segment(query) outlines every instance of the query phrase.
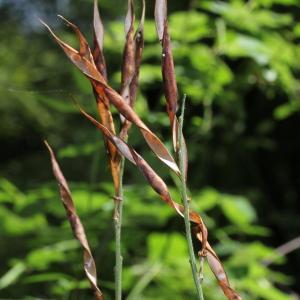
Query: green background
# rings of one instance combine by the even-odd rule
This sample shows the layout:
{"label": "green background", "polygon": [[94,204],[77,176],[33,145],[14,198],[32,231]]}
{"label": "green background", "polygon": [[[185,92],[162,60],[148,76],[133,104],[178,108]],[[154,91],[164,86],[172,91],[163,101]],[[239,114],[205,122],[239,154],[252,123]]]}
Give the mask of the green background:
{"label": "green background", "polygon": [[[209,238],[224,263],[233,286],[247,299],[292,300],[299,292],[299,279],[300,255],[299,250],[282,257],[276,254],[275,248],[297,237],[300,231],[299,205],[300,191],[300,117],[299,86],[300,60],[300,4],[298,0],[200,1],[175,1],[169,1],[169,23],[180,98],[186,93],[187,101],[184,131],[189,152],[189,185],[193,208],[202,215],[209,229]],[[113,278],[114,250],[112,185],[101,134],[79,114],[77,107],[71,101],[73,96],[90,114],[97,115],[94,99],[88,81],[68,60],[37,19],[41,18],[49,24],[62,39],[77,47],[75,35],[55,17],[60,13],[77,24],[88,39],[92,42],[92,1],[2,0],[0,4],[0,158],[0,299],[92,299],[82,268],[81,251],[70,230],[51,170],[48,154],[42,142],[46,138],[56,151],[63,171],[70,184],[78,212],[85,226],[98,268],[100,285],[107,299],[113,299]],[[126,162],[123,247],[124,259],[124,295],[130,299],[194,299],[195,295],[188,260],[182,220],[160,200],[133,166]],[[145,47],[136,110],[148,126],[171,148],[169,122],[165,107],[160,66],[161,52],[153,19],[154,1],[146,1]],[[100,0],[100,9],[105,28],[105,50],[110,84],[117,90],[120,86],[120,70],[124,40],[124,20],[127,2],[118,0]],[[152,155],[137,129],[133,127],[128,142],[141,153],[167,182],[175,199],[180,202],[180,196],[167,169]],[[206,300],[215,300],[224,298],[207,266],[205,266],[204,291]],[[136,14],[140,16],[140,1],[136,1]],[[120,120],[118,114],[113,110],[116,123]]]}

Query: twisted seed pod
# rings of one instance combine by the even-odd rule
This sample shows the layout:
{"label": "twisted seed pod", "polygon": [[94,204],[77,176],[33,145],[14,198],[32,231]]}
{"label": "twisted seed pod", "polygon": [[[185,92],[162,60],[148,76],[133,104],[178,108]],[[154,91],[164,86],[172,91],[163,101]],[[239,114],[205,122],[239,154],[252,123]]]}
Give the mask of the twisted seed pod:
{"label": "twisted seed pod", "polygon": [[84,270],[87,278],[90,283],[92,289],[97,300],[104,300],[103,294],[97,285],[97,274],[95,262],[90,249],[86,236],[84,228],[79,217],[76,212],[76,209],[73,202],[71,193],[69,187],[65,178],[58,164],[53,151],[49,144],[45,140],[45,144],[49,151],[50,155],[53,173],[57,181],[59,186],[59,190],[62,202],[66,211],[68,219],[75,237],[79,242],[83,250],[83,254]]}
{"label": "twisted seed pod", "polygon": [[47,28],[54,38],[56,42],[60,45],[66,54],[73,63],[78,68],[88,77],[89,77],[97,94],[102,97],[107,97],[109,100],[125,118],[136,125],[140,130],[144,138],[148,145],[157,157],[179,176],[180,172],[179,169],[175,161],[167,149],[161,141],[146,125],[126,102],[122,96],[109,86],[104,78],[97,69],[94,63],[90,62],[85,56],[81,56],[79,52],[58,38],[47,24],[43,23]]}
{"label": "twisted seed pod", "polygon": [[[179,215],[183,217],[184,207],[176,202],[172,200],[166,184],[164,182],[141,156],[124,141],[110,132],[110,131],[98,122],[91,116],[81,109],[80,109],[84,116],[90,120],[103,134],[108,139],[113,143],[121,154],[131,162],[137,166],[150,185],[166,203],[176,211]],[[230,286],[228,278],[222,263],[215,252],[212,248],[207,240],[207,229],[200,215],[194,211],[190,211],[189,217],[190,221],[196,224],[196,237],[201,243],[202,249],[198,255],[207,257],[208,263],[218,282],[224,293],[229,300],[242,300],[241,296],[234,290]]]}

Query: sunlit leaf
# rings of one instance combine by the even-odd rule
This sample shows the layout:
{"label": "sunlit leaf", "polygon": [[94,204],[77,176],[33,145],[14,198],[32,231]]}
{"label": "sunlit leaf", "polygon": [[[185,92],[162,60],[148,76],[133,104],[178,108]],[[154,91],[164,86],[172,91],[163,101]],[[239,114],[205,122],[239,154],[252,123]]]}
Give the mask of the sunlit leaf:
{"label": "sunlit leaf", "polygon": [[247,200],[241,197],[234,197],[226,196],[224,195],[221,200],[221,206],[226,217],[232,222],[237,225],[243,226],[252,222],[256,219],[256,214],[253,208]]}
{"label": "sunlit leaf", "polygon": [[22,262],[17,262],[14,266],[3,275],[0,279],[0,290],[3,289],[16,282],[20,276],[24,273],[26,269],[26,265]]}

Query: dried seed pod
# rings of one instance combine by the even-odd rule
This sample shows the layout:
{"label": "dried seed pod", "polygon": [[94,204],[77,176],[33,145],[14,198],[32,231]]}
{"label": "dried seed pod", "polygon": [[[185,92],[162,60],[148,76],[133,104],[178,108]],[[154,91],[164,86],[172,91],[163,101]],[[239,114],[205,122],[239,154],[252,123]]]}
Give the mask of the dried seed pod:
{"label": "dried seed pod", "polygon": [[[106,128],[91,116],[81,109],[80,109],[84,116],[92,122],[103,134],[103,135],[113,143],[121,154],[131,162],[137,166],[150,185],[166,203],[176,211],[180,216],[184,217],[184,207],[176,202],[172,200],[166,184],[164,182],[144,159],[133,149],[125,142],[121,139],[113,134]],[[240,295],[230,287],[229,281],[227,275],[221,262],[217,255],[208,242],[207,239],[208,231],[200,215],[194,211],[190,211],[189,216],[190,221],[196,224],[196,237],[201,243],[202,249],[199,254],[201,256],[207,257],[208,263],[225,295],[230,300],[242,300]]]}
{"label": "dried seed pod", "polygon": [[90,249],[85,232],[84,228],[79,217],[76,212],[76,208],[75,208],[70,190],[66,180],[58,164],[53,151],[49,144],[45,140],[45,144],[49,151],[52,165],[53,173],[57,181],[59,186],[59,190],[62,202],[66,211],[68,219],[75,237],[80,243],[83,250],[83,254],[84,270],[95,296],[96,300],[104,300],[103,294],[97,285],[97,274],[95,262]]}
{"label": "dried seed pod", "polygon": [[97,3],[97,0],[94,0],[94,10],[93,23],[94,41],[94,45],[93,50],[92,52],[95,64],[97,68],[104,78],[107,80],[107,72],[105,60],[103,53],[103,52],[104,30],[102,21],[101,20],[99,11]]}
{"label": "dried seed pod", "polygon": [[[156,0],[155,5],[155,20],[157,31],[158,37],[161,43],[162,47],[162,72],[164,92],[166,100],[167,106],[167,110],[169,118],[173,141],[173,145],[175,152],[179,152],[178,133],[179,125],[177,120],[176,113],[178,109],[178,90],[176,80],[174,63],[169,32],[168,28],[167,15],[167,4],[166,0]],[[185,172],[185,178],[187,178],[188,160],[188,154],[185,141],[184,140]]]}
{"label": "dried seed pod", "polygon": [[[128,12],[125,21],[125,25],[126,41],[123,54],[122,72],[121,85],[121,95],[129,105],[133,108],[135,103],[137,93],[139,77],[139,73],[142,56],[144,45],[144,30],[145,8],[145,1],[143,0],[143,4],[141,17],[138,28],[134,34],[134,19],[133,6],[132,1],[128,0]],[[121,115],[122,125],[120,137],[125,140],[127,139],[128,131],[132,124]]]}
{"label": "dried seed pod", "polygon": [[[107,81],[107,72],[105,59],[103,54],[103,50],[104,30],[99,11],[97,3],[97,0],[94,0],[93,33],[94,31],[94,44],[92,53],[94,62],[97,69],[103,77],[104,80]],[[120,186],[120,182],[119,178],[120,174],[120,157],[114,145],[109,141],[105,138],[105,145],[107,150],[111,171],[113,181],[116,195],[119,194]],[[98,111],[101,121],[109,130],[115,133],[115,128],[112,115],[110,109],[110,103],[108,98],[103,95],[98,95],[94,87],[93,88],[94,94],[96,99]]]}
{"label": "dried seed pod", "polygon": [[104,78],[92,63],[89,62],[86,58],[81,56],[78,51],[68,45],[58,38],[49,27],[48,25],[42,22],[48,29],[54,38],[57,43],[61,46],[66,54],[70,59],[85,75],[89,77],[92,82],[96,92],[101,97],[107,97],[110,101],[125,118],[136,125],[140,130],[144,137],[147,143],[156,156],[178,175],[180,172],[178,167],[172,156],[164,145],[156,135],[148,128],[134,111],[119,94],[107,84]]}

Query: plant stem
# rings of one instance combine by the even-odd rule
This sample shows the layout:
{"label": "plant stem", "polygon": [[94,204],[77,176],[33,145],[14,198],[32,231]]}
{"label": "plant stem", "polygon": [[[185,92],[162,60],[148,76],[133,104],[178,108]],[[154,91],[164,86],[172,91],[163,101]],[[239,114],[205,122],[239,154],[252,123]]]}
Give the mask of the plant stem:
{"label": "plant stem", "polygon": [[115,212],[114,216],[115,234],[115,270],[114,268],[115,276],[115,300],[122,300],[122,275],[123,259],[121,251],[121,235],[122,225],[123,203],[123,178],[125,159],[122,155],[121,160],[120,168],[119,187],[119,191],[115,198]]}
{"label": "plant stem", "polygon": [[156,262],[151,266],[150,266],[130,292],[126,299],[127,300],[135,300],[141,298],[141,295],[143,291],[151,282],[160,271],[162,269],[162,265],[160,262]]}
{"label": "plant stem", "polygon": [[193,277],[197,292],[197,298],[200,300],[204,300],[200,279],[198,275],[195,256],[194,252],[192,239],[191,234],[191,229],[189,217],[189,199],[187,195],[187,190],[185,174],[185,163],[184,152],[183,129],[184,116],[185,106],[185,96],[183,99],[181,114],[179,120],[178,136],[179,146],[178,152],[179,166],[181,174],[181,182],[180,184],[181,196],[184,207],[184,219],[186,236],[188,247],[189,255],[189,259],[192,271]]}

